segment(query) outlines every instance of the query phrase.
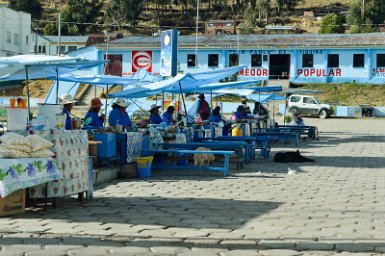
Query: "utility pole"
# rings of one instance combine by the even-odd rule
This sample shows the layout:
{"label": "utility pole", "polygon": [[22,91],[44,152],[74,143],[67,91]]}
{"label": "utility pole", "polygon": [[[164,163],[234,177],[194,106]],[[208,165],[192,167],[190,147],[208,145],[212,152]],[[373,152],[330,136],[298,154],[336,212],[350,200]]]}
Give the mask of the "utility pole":
{"label": "utility pole", "polygon": [[[60,3],[59,5],[58,11],[59,9],[58,18],[58,50],[57,52],[59,57],[61,54],[61,16]],[[60,0],[58,1],[60,2]]]}

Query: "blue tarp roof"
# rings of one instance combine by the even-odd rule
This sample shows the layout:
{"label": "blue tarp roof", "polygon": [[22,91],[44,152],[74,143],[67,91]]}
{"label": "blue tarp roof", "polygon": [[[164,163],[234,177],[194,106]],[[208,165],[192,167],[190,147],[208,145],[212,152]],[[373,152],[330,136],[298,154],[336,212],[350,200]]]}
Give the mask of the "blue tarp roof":
{"label": "blue tarp roof", "polygon": [[[105,63],[105,61],[81,61],[77,62],[66,63],[44,64],[36,64],[28,66],[28,79],[40,79],[44,78],[51,79],[56,79],[57,74],[64,74],[78,70],[91,68]],[[13,73],[0,77],[0,81],[22,80],[26,80],[26,74],[25,67]]]}
{"label": "blue tarp roof", "polygon": [[75,82],[83,84],[90,84],[97,85],[103,87],[110,85],[121,85],[125,86],[134,84],[139,83],[139,85],[157,82],[162,80],[163,78],[157,75],[153,74],[141,69],[136,72],[134,76],[130,77],[124,77],[109,75],[85,75],[71,74],[73,73],[68,74],[64,74],[59,76],[59,80],[69,82]]}
{"label": "blue tarp roof", "polygon": [[204,72],[194,73],[180,74],[170,79],[150,84],[135,88],[128,88],[120,92],[114,93],[107,95],[110,97],[137,98],[146,97],[164,92],[176,93],[180,92],[179,86],[181,85],[183,92],[193,92],[202,91],[206,90],[206,92],[217,89],[229,87],[234,86],[238,86],[246,84],[255,84],[260,81],[247,81],[235,82],[230,86],[223,83],[219,85],[218,81],[241,71],[246,66],[237,66],[228,68],[213,70]]}
{"label": "blue tarp roof", "polygon": [[287,99],[283,96],[275,94],[251,94],[247,96],[247,98],[256,102],[258,101],[262,103],[263,104],[267,103],[268,101],[279,100],[283,100]]}

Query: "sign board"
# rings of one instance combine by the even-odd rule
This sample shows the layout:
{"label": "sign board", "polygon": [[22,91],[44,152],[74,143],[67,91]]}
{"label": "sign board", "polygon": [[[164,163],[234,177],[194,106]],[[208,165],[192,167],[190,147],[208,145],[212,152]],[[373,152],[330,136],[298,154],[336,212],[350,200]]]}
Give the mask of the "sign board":
{"label": "sign board", "polygon": [[134,73],[139,69],[143,69],[149,72],[152,72],[152,51],[132,51],[132,72]]}
{"label": "sign board", "polygon": [[161,53],[160,74],[163,76],[176,76],[177,72],[177,61],[178,39],[178,31],[174,29],[173,30],[169,30],[161,32]]}

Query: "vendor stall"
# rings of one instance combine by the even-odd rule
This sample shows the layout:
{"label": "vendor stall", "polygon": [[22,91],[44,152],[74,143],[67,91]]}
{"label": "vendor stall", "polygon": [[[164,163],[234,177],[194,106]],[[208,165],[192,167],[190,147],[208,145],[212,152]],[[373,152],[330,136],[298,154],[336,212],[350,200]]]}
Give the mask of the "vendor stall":
{"label": "vendor stall", "polygon": [[[50,131],[41,131],[36,133],[46,139],[47,139],[53,143],[52,151],[56,154],[55,162],[62,175],[62,178],[47,184],[47,197],[60,197],[85,192],[89,190],[89,162],[88,139],[87,131],[77,130],[52,130]],[[45,185],[40,185],[31,188],[30,193],[31,198],[44,198]]]}
{"label": "vendor stall", "polygon": [[3,198],[7,196],[13,192],[19,189],[29,188],[38,185],[55,180],[58,180],[62,178],[62,175],[57,168],[53,159],[51,158],[18,158],[16,159],[1,159],[0,164],[0,196]]}

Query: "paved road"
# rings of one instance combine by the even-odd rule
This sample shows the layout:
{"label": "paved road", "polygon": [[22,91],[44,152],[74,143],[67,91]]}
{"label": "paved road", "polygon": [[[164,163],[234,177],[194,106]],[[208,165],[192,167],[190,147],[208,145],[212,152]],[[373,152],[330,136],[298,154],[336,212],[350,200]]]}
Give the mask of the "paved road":
{"label": "paved road", "polygon": [[[385,119],[335,119],[323,120],[307,118],[305,123],[319,126],[321,133],[320,141],[306,140],[298,147],[304,156],[315,159],[316,163],[290,164],[290,168],[298,172],[292,176],[287,174],[288,165],[275,163],[270,160],[259,159],[239,173],[233,167],[231,176],[226,178],[214,173],[200,172],[158,172],[151,178],[109,182],[98,188],[92,201],[80,204],[71,198],[62,203],[58,209],[45,212],[38,210],[30,211],[21,217],[0,219],[1,247],[0,255],[219,255],[377,255],[385,251]],[[273,151],[294,150],[295,146],[273,145]]]}

